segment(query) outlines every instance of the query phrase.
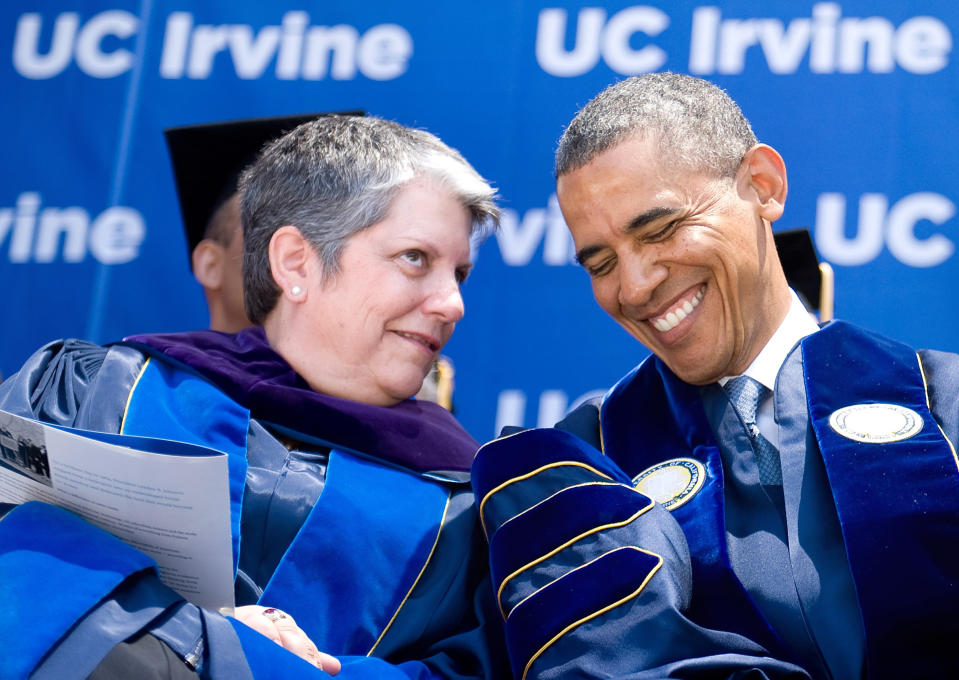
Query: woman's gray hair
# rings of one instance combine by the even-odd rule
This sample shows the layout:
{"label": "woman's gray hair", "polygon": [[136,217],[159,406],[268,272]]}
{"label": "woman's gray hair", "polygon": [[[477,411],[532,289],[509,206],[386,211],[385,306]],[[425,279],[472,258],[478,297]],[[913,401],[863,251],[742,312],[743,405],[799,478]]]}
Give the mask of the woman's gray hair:
{"label": "woman's gray hair", "polygon": [[661,157],[684,170],[709,173],[722,178],[733,177],[747,151],[757,143],[756,137],[738,105],[721,89],[708,81],[687,75],[665,72],[632,77],[608,87],[581,109],[561,137],[555,157],[555,171],[557,177],[585,166],[600,154],[635,135],[657,140]]}
{"label": "woman's gray hair", "polygon": [[330,115],[307,122],[267,145],[256,161],[244,171],[239,182],[244,230],[244,291],[247,316],[260,325],[274,307],[281,292],[273,279],[267,250],[274,231],[285,225],[295,226],[313,246],[321,260],[325,278],[337,273],[340,254],[347,240],[356,233],[383,220],[401,188],[416,177],[426,177],[449,189],[470,213],[473,235],[495,229],[500,215],[494,201],[495,191],[460,154],[430,133],[374,117]]}

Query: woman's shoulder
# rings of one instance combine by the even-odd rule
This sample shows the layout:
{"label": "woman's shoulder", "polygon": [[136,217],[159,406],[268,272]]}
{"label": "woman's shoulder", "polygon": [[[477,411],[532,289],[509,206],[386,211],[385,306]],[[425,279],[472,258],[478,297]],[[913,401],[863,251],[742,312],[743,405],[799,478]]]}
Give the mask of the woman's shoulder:
{"label": "woman's shoulder", "polygon": [[61,425],[105,431],[117,431],[125,399],[145,359],[144,355],[136,349],[120,346],[104,346],[78,339],[61,339],[46,344],[29,357],[17,373],[0,383],[0,409],[23,416]]}

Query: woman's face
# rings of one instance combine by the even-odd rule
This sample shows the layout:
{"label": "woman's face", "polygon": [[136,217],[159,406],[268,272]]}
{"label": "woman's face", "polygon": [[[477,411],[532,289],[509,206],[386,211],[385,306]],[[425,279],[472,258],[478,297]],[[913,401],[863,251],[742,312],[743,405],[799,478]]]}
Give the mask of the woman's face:
{"label": "woman's face", "polygon": [[335,396],[378,405],[392,405],[417,393],[433,362],[465,312],[459,288],[471,269],[470,252],[471,215],[450,190],[426,179],[416,179],[399,191],[385,219],[351,236],[341,253],[339,271],[325,280],[313,281],[302,309],[311,337],[305,338],[306,366],[302,362],[297,368],[314,389]]}

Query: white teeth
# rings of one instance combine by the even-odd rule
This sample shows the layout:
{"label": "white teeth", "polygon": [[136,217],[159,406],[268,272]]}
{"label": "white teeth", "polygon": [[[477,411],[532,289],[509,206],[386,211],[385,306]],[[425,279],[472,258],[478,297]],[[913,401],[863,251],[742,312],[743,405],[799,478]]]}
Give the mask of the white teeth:
{"label": "white teeth", "polygon": [[650,322],[658,330],[662,332],[666,332],[674,328],[689,315],[702,299],[704,294],[704,287],[702,287],[693,298],[682,302],[674,309],[669,311],[663,316]]}
{"label": "white teeth", "polygon": [[413,335],[408,333],[397,331],[397,334],[401,336],[409,339],[419,343],[427,347],[432,351],[433,349],[431,344],[424,340],[422,337]]}

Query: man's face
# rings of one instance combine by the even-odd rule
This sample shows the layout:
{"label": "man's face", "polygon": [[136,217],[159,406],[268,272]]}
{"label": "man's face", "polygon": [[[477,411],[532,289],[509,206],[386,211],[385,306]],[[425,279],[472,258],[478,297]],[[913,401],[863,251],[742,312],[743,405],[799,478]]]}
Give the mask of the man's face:
{"label": "man's face", "polygon": [[763,201],[764,189],[756,187],[746,161],[733,181],[671,168],[660,156],[655,144],[640,137],[632,137],[596,157],[590,164],[558,178],[557,192],[561,208],[574,240],[578,259],[590,275],[596,301],[626,330],[659,357],[685,382],[704,385],[725,376],[743,373],[785,317],[790,298],[772,242],[768,221],[778,218],[782,204]]}

